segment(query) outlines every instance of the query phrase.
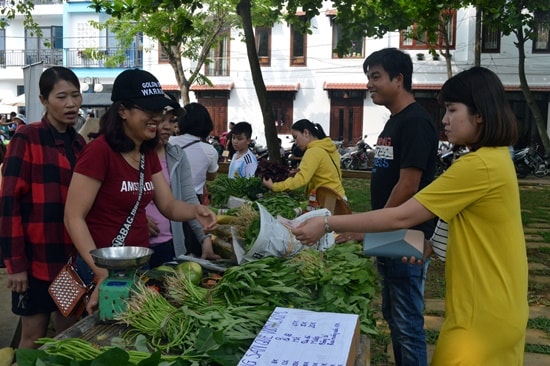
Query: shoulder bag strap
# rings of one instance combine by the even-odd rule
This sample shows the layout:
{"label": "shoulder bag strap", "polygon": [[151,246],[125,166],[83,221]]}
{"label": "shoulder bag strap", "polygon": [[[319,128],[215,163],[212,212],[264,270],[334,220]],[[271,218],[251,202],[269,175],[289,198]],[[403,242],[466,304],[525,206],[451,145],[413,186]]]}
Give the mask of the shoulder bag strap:
{"label": "shoulder bag strap", "polygon": [[196,143],[200,142],[200,140],[197,140],[190,142],[186,144],[183,147],[182,145],[182,149],[184,149],[191,145],[195,144]]}
{"label": "shoulder bag strap", "polygon": [[336,170],[340,180],[342,180],[342,178],[340,174],[340,171],[339,171],[337,166],[335,162],[332,158],[330,154],[327,151],[327,153],[329,157],[329,158],[335,167]]}
{"label": "shoulder bag strap", "polygon": [[125,245],[125,239],[129,232],[137,211],[143,194],[144,188],[144,164],[145,158],[143,153],[141,153],[140,156],[139,182],[139,191],[138,196],[136,202],[129,215],[122,225],[117,235],[112,242],[112,246],[116,247]]}

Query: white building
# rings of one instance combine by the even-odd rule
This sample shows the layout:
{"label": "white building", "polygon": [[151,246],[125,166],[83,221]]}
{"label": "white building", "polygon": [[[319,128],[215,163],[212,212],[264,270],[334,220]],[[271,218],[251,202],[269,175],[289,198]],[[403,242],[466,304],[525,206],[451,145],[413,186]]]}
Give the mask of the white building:
{"label": "white building", "polygon": [[[331,138],[352,144],[366,134],[370,143],[374,143],[378,133],[389,116],[389,112],[384,108],[373,104],[366,90],[366,79],[362,69],[363,59],[374,51],[387,47],[396,47],[410,53],[414,63],[413,87],[416,98],[431,112],[439,128],[442,112],[435,99],[436,92],[447,78],[445,59],[433,60],[425,44],[404,40],[398,32],[389,33],[384,38],[359,40],[353,54],[341,59],[332,53],[338,37],[338,28],[331,22],[336,12],[327,1],[319,16],[312,20],[312,34],[304,36],[296,33],[285,23],[275,25],[271,28],[256,28],[256,35],[263,76],[270,96],[279,133],[288,134],[293,121],[304,118],[320,123]],[[134,46],[126,52],[126,60],[116,67],[106,67],[102,62],[85,57],[91,52],[111,54],[118,49],[113,35],[98,31],[88,24],[88,20],[102,21],[106,15],[95,13],[86,1],[73,1],[57,4],[58,0],[35,2],[34,18],[43,28],[44,35],[42,40],[25,33],[21,19],[16,19],[4,30],[0,30],[0,98],[8,99],[25,92],[22,67],[40,61],[47,65],[63,65],[72,68],[80,79],[91,86],[84,94],[84,108],[92,108],[101,113],[110,102],[110,92],[113,80],[124,68],[137,67],[150,71],[159,78],[165,90],[179,97],[179,90],[171,65],[161,61],[157,43],[146,37],[137,37]],[[207,106],[215,122],[214,134],[218,135],[225,131],[229,122],[245,120],[253,124],[253,135],[263,141],[263,123],[250,72],[245,44],[241,41],[237,30],[233,30],[219,49],[213,51],[215,62],[204,68],[215,87],[193,85],[191,98]],[[532,115],[519,88],[518,67],[518,51],[514,44],[514,38],[483,32],[481,64],[496,71],[506,87],[515,112],[522,124],[519,146],[535,142],[537,134]],[[536,43],[528,42],[526,48],[526,71],[529,84],[536,97],[548,126],[550,98],[550,14],[538,17],[538,39]],[[474,65],[475,9],[458,9],[452,22],[453,47],[452,54],[453,74]],[[100,83],[103,89],[99,94],[91,91]],[[418,59],[417,53],[423,53],[424,60]],[[42,41],[49,39],[46,47]]]}

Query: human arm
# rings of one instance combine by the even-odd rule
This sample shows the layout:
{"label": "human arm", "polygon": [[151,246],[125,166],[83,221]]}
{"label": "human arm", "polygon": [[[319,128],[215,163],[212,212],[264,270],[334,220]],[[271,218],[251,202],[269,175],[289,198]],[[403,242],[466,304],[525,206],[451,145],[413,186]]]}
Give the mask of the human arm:
{"label": "human arm", "polygon": [[[268,188],[276,192],[287,191],[297,189],[306,185],[312,178],[321,163],[322,154],[315,154],[313,148],[310,150],[306,150],[298,172],[293,176],[288,178],[283,181],[274,183],[270,180],[263,179],[263,184]],[[329,157],[325,153],[325,157]]]}
{"label": "human arm", "polygon": [[[415,168],[405,168],[400,170],[400,176],[397,183],[392,190],[390,196],[387,201],[385,207],[396,207],[410,199],[419,190],[420,182],[422,175],[422,170]],[[363,232],[342,232],[342,234],[336,237],[336,242],[339,243],[345,242],[350,240],[361,241],[363,236]]]}
{"label": "human arm", "polygon": [[400,170],[399,181],[395,184],[387,201],[385,207],[396,207],[400,205],[408,200],[416,194],[419,190],[421,177],[422,177],[422,170],[417,168],[404,168]]}
{"label": "human arm", "polygon": [[336,215],[332,216],[311,218],[292,230],[297,239],[303,243],[309,245],[315,244],[326,233],[325,228],[325,218],[331,231],[342,232],[359,232],[363,233],[370,232],[381,232],[402,229],[412,227],[435,217],[436,216],[416,200],[416,199],[412,198],[399,206],[387,208],[349,215]]}
{"label": "human arm", "polygon": [[[98,305],[98,286],[108,275],[107,269],[97,267],[94,262],[92,257],[90,251],[97,248],[86,222],[86,218],[96,198],[102,183],[98,180],[79,173],[74,173],[69,186],[65,208],[65,214],[64,218],[65,226],[79,254],[94,273],[96,283],[96,287],[91,295],[86,308],[89,313],[95,311]],[[81,193],[86,191],[86,195]]]}
{"label": "human arm", "polygon": [[161,213],[170,220],[177,221],[187,221],[193,219],[197,219],[203,227],[205,231],[209,231],[215,228],[216,224],[216,216],[208,207],[200,205],[195,205],[176,199],[175,198],[161,171],[152,175],[152,181],[155,188],[154,193],[154,200],[155,204]]}
{"label": "human arm", "polygon": [[212,145],[204,143],[201,143],[201,145],[207,147],[204,149],[207,156],[208,157],[209,165],[207,169],[206,178],[207,181],[212,181],[216,178],[219,167],[218,162],[219,158],[219,154],[218,153]]}
{"label": "human arm", "polygon": [[28,279],[27,272],[30,266],[30,260],[27,256],[25,234],[22,213],[22,205],[24,205],[25,197],[30,197],[32,189],[33,158],[29,141],[20,134],[15,134],[11,141],[2,166],[2,183],[0,195],[0,205],[2,212],[0,216],[0,241],[3,258],[8,274],[8,281],[7,286],[15,292],[25,292],[28,287]]}

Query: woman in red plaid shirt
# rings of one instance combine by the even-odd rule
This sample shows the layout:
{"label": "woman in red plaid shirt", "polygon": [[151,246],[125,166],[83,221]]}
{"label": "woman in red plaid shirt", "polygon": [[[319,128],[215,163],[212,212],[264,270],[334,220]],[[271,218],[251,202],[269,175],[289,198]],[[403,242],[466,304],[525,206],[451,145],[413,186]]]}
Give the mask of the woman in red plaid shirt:
{"label": "woman in red plaid shirt", "polygon": [[0,241],[8,276],[8,286],[12,291],[12,312],[21,316],[22,330],[19,348],[38,348],[34,341],[46,335],[52,311],[56,330],[60,332],[74,323],[78,319],[62,317],[48,292],[49,285],[67,261],[73,246],[63,222],[66,194],[77,158],[85,143],[72,126],[76,121],[82,101],[79,81],[76,75],[67,68],[55,66],[44,71],[39,79],[40,99],[45,111],[41,121],[20,126],[9,143],[2,170],[3,177],[0,192]]}

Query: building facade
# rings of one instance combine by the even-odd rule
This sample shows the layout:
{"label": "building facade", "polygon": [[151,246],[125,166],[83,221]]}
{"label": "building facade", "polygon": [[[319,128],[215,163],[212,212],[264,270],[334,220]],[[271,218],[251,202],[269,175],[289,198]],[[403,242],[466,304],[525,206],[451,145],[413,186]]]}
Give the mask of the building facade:
{"label": "building facade", "polygon": [[[290,134],[291,123],[303,117],[319,123],[334,140],[340,140],[351,146],[366,135],[368,143],[373,144],[389,115],[387,109],[373,104],[368,94],[362,64],[367,55],[384,47],[397,47],[410,54],[414,62],[413,89],[416,97],[431,113],[439,130],[442,111],[436,100],[436,93],[447,78],[447,66],[444,57],[435,58],[429,53],[427,45],[420,40],[406,40],[400,32],[392,32],[380,39],[358,39],[349,55],[338,57],[333,51],[339,37],[340,27],[333,22],[336,12],[327,0],[319,15],[312,20],[312,34],[303,35],[284,22],[269,28],[255,28],[256,43],[263,76],[273,108],[278,134]],[[110,102],[110,93],[113,80],[124,68],[137,67],[150,71],[159,79],[165,91],[179,97],[179,89],[171,66],[163,61],[157,42],[146,37],[137,37],[130,49],[120,50],[114,35],[105,30],[99,31],[88,24],[89,20],[102,22],[108,15],[95,13],[89,6],[91,2],[79,1],[43,0],[36,2],[34,18],[42,26],[43,35],[40,39],[26,32],[19,18],[0,32],[0,98],[8,99],[24,93],[23,68],[38,61],[46,65],[63,65],[71,68],[88,87],[84,94],[84,108],[95,109],[99,115]],[[253,136],[261,143],[265,141],[262,115],[253,84],[245,45],[241,40],[238,29],[230,32],[211,53],[212,62],[204,67],[204,74],[210,78],[214,86],[193,85],[191,89],[191,99],[206,105],[215,121],[214,136],[226,131],[229,122],[249,121],[253,126]],[[518,65],[518,52],[512,36],[507,37],[483,28],[481,65],[494,70],[503,81],[521,126],[520,146],[535,144],[538,136],[532,115],[519,88]],[[526,44],[526,70],[527,78],[548,127],[550,98],[550,14],[537,14],[537,41]],[[475,8],[456,10],[449,22],[448,34],[451,44],[453,75],[474,65]],[[122,51],[125,55],[120,63],[107,65],[101,55],[111,55]]]}

